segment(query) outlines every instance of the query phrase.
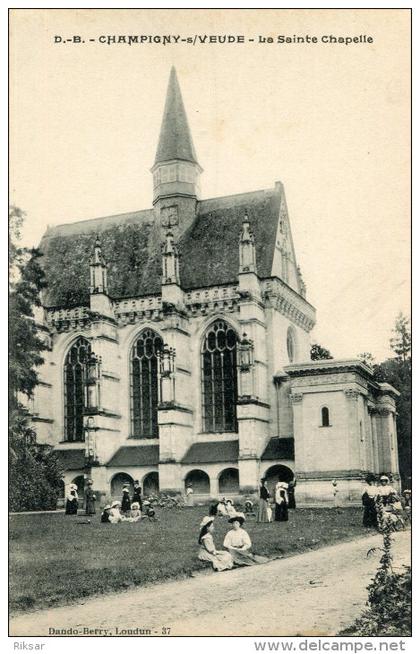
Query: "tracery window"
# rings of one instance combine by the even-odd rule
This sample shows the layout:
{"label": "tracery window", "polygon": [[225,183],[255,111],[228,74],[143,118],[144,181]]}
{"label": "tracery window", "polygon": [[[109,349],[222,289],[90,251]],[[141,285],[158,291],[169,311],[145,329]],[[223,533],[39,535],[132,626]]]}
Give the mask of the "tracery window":
{"label": "tracery window", "polygon": [[91,347],[89,341],[83,337],[79,337],[72,345],[67,354],[64,365],[64,436],[66,441],[84,441],[84,431],[83,420],[84,410],[86,406],[85,385],[88,358],[91,352]]}
{"label": "tracery window", "polygon": [[224,320],[218,320],[209,327],[203,341],[202,348],[202,402],[203,432],[237,432],[236,406],[237,400],[237,372],[236,368],[237,352],[237,334]]}
{"label": "tracery window", "polygon": [[131,356],[130,394],[131,398],[131,436],[135,438],[158,438],[158,354],[164,346],[161,337],[150,329],[146,329],[139,336],[133,346]]}

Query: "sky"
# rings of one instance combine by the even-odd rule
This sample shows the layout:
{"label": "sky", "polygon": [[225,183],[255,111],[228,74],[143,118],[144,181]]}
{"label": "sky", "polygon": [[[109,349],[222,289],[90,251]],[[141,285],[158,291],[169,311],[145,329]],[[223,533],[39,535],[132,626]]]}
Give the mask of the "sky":
{"label": "sky", "polygon": [[[368,350],[380,361],[391,355],[388,341],[398,312],[410,313],[410,75],[409,12],[402,10],[70,10],[12,10],[11,23],[10,188],[11,201],[27,213],[22,242],[27,245],[38,244],[47,226],[149,208],[152,201],[152,168],[171,65],[176,67],[198,158],[204,171],[201,177],[202,198],[213,197],[273,187],[276,180],[284,182],[296,254],[307,286],[307,299],[317,308],[317,324],[310,338],[328,348],[336,358],[353,357]],[[244,44],[102,44],[97,38],[110,35],[181,36],[244,35]],[[374,43],[321,44],[321,36],[371,36]],[[277,44],[277,35],[318,37],[317,44]],[[69,38],[79,34],[85,43],[54,42],[56,37]],[[275,42],[258,42],[271,36]]]}

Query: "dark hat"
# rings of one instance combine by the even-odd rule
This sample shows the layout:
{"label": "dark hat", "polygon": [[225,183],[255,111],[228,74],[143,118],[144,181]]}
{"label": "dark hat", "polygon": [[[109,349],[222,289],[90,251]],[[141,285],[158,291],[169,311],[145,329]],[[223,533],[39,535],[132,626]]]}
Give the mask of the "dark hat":
{"label": "dark hat", "polygon": [[229,523],[232,523],[236,521],[240,523],[241,527],[245,521],[245,518],[241,515],[235,515],[228,520]]}

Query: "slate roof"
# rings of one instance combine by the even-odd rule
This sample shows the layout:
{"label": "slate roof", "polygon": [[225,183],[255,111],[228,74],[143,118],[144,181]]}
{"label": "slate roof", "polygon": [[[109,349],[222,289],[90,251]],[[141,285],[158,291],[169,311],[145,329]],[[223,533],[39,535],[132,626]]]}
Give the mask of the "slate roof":
{"label": "slate roof", "polygon": [[[40,248],[44,255],[42,260],[49,289],[42,299],[45,307],[57,306],[68,307],[89,306],[89,259],[92,252],[96,235],[100,236],[103,254],[108,266],[108,284],[111,297],[118,298],[159,294],[161,289],[161,235],[156,227],[153,209],[146,210],[56,226],[48,229],[41,241]],[[181,237],[178,245],[181,256],[180,265],[181,286],[186,290],[237,282],[239,263],[239,237],[243,220],[246,212],[255,236],[257,268],[260,277],[271,277],[282,189],[279,184],[276,188],[199,201],[195,221]]]}
{"label": "slate roof", "polygon": [[165,105],[158,146],[155,159],[155,164],[177,159],[198,163],[196,154],[189,126],[175,69],[173,66],[170,75]]}
{"label": "slate roof", "polygon": [[238,460],[239,452],[239,445],[238,441],[218,441],[213,442],[204,442],[194,443],[189,449],[182,460],[182,463],[187,464],[216,463],[221,462],[235,462]]}
{"label": "slate roof", "polygon": [[79,470],[85,468],[85,449],[83,448],[81,449],[56,449],[54,454],[57,454],[59,461],[65,470]]}
{"label": "slate roof", "polygon": [[261,457],[261,460],[294,460],[294,438],[279,438],[275,437],[270,439]]}
{"label": "slate roof", "polygon": [[144,446],[121,446],[106,465],[109,467],[140,466],[158,465],[159,459],[159,445],[146,445]]}

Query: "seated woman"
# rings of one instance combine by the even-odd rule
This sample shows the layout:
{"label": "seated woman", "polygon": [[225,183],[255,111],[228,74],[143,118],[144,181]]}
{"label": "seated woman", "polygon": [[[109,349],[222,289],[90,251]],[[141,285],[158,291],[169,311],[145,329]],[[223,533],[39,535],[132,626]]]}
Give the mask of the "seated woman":
{"label": "seated woman", "polygon": [[109,515],[109,522],[112,524],[116,524],[122,522],[123,519],[120,510],[121,503],[117,501],[116,501],[112,503],[111,508]]}
{"label": "seated woman", "polygon": [[226,534],[224,542],[224,547],[228,550],[232,557],[233,561],[236,565],[253,565],[256,563],[263,563],[269,560],[265,557],[259,556],[252,554],[251,549],[252,544],[248,533],[242,528],[245,518],[242,514],[238,514],[228,520],[231,523],[233,528]]}
{"label": "seated woman", "polygon": [[109,524],[110,522],[110,518],[111,504],[110,506],[109,504],[105,506],[101,515],[101,523],[105,523]]}
{"label": "seated woman", "polygon": [[230,518],[235,517],[233,516],[237,515],[237,512],[233,504],[232,500],[228,499],[225,503],[226,515]]}
{"label": "seated woman", "polygon": [[198,557],[202,561],[207,561],[211,562],[214,570],[219,571],[230,569],[233,567],[233,563],[232,556],[227,552],[216,550],[212,535],[214,531],[214,517],[210,516],[205,516],[200,525],[200,532],[198,541],[200,546],[199,548]]}
{"label": "seated woman", "polygon": [[128,520],[135,522],[141,519],[141,514],[140,505],[138,502],[134,502],[131,504],[131,508]]}

